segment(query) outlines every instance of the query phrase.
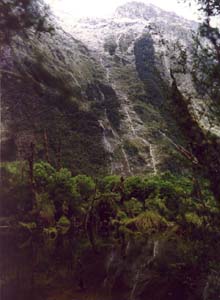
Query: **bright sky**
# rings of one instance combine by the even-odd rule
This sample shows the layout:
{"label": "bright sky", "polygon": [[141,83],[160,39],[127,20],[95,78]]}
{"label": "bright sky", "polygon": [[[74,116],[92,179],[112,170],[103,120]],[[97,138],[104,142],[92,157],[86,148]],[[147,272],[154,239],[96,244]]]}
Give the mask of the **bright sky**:
{"label": "bright sky", "polygon": [[[130,0],[45,0],[50,3],[57,12],[68,14],[76,18],[86,17],[91,16],[104,17],[109,15],[113,13],[117,7],[129,1]],[[182,16],[188,19],[192,19],[197,20],[198,18],[197,11],[195,5],[191,7],[187,4],[181,3],[177,0],[140,0],[138,2],[151,3],[165,10],[170,11],[176,12],[177,14]]]}

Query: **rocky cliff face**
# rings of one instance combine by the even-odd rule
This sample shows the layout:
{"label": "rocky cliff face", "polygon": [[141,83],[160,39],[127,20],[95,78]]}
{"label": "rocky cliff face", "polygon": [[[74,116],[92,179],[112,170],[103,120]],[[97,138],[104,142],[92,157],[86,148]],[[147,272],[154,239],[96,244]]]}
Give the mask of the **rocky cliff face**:
{"label": "rocky cliff face", "polygon": [[[132,2],[118,8],[110,19],[83,19],[74,24],[61,24],[66,32],[57,27],[54,36],[45,34],[38,37],[34,36],[27,41],[16,39],[11,51],[5,46],[1,65],[7,60],[2,80],[3,92],[3,122],[11,136],[10,142],[17,145],[17,157],[21,138],[28,135],[39,142],[38,156],[44,156],[44,147],[43,132],[47,131],[51,150],[51,160],[56,161],[57,149],[61,147],[63,165],[72,166],[73,171],[93,174],[100,171],[129,175],[141,173],[156,173],[162,170],[184,171],[187,167],[183,157],[176,149],[176,144],[189,148],[190,140],[181,126],[173,95],[173,78],[170,71],[175,72],[175,85],[183,96],[189,92],[197,100],[198,95],[188,74],[183,74],[176,63],[180,44],[190,49],[191,31],[196,29],[196,23],[183,19],[172,13],[165,12],[155,6]],[[200,111],[205,111],[199,101],[194,100],[186,105],[191,109],[191,115],[205,128],[209,128],[207,113],[201,115]],[[212,126],[215,135],[219,133],[218,126]],[[8,151],[4,159],[8,159]],[[13,152],[10,159],[15,158]]]}
{"label": "rocky cliff face", "polygon": [[97,170],[104,169],[106,165],[106,157],[102,145],[102,130],[96,116],[90,109],[90,104],[86,93],[89,88],[95,93],[94,82],[99,79],[98,67],[88,50],[83,44],[61,30],[57,28],[53,35],[45,34],[38,36],[30,33],[29,39],[15,38],[9,48],[5,46],[2,50],[2,57],[1,62],[2,70],[2,121],[5,130],[4,141],[2,145],[2,160],[25,159],[29,150],[29,144],[32,140],[36,146],[36,155],[40,158],[45,158],[45,131],[47,136],[50,160],[54,164],[57,160],[57,155],[60,151],[62,165],[69,165],[76,173],[83,172],[90,172],[94,174]]}

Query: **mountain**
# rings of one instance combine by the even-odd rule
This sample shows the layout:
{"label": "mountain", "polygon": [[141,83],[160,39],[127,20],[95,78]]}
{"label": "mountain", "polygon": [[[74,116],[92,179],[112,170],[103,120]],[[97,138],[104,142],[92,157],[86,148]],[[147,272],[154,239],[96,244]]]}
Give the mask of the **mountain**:
{"label": "mountain", "polygon": [[220,288],[220,275],[218,271],[219,204],[220,196],[220,140],[219,113],[213,103],[194,83],[191,72],[192,42],[192,32],[197,30],[198,24],[153,6],[137,2],[130,2],[118,8],[112,17],[99,19],[89,18],[64,23],[52,14],[47,22],[55,29],[50,33],[37,33],[30,30],[26,34],[14,35],[9,44],[0,44],[1,155],[0,230],[2,247],[0,269],[2,274],[1,293],[5,299],[111,299],[181,299],[217,299]]}
{"label": "mountain", "polygon": [[199,26],[195,22],[186,20],[173,13],[166,12],[154,6],[136,2],[130,2],[118,8],[112,18],[102,19],[85,18],[67,25],[53,19],[56,32],[52,35],[44,33],[39,36],[32,34],[30,39],[16,37],[11,47],[4,46],[0,62],[1,68],[5,70],[2,74],[2,124],[5,134],[2,138],[2,159],[7,160],[22,159],[26,154],[30,140],[36,144],[36,156],[43,159],[46,155],[45,144],[48,143],[50,161],[57,165],[59,155],[63,166],[69,166],[75,174],[81,173],[94,174],[106,173],[130,175],[144,173],[155,174],[160,171],[189,172],[190,168],[187,157],[201,161],[205,150],[198,146],[197,135],[204,140],[203,146],[208,145],[212,157],[219,151],[206,140],[207,131],[215,141],[219,139],[220,131],[214,115],[211,124],[208,104],[199,94],[194,85],[190,74],[183,71],[178,63],[182,47],[190,53],[192,41],[192,32]]}

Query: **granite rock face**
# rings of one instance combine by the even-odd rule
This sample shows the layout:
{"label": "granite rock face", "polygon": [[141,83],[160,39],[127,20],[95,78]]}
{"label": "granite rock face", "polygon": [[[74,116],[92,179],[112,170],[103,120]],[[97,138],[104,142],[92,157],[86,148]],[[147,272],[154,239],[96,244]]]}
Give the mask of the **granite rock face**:
{"label": "granite rock face", "polygon": [[[179,115],[180,104],[176,102],[175,96],[176,88],[182,96],[184,108],[188,117],[192,118],[203,132],[211,132],[217,139],[220,131],[218,125],[210,126],[208,106],[200,98],[193,85],[190,75],[178,69],[179,44],[183,46],[190,52],[192,31],[197,29],[197,24],[153,6],[137,2],[132,2],[119,7],[110,19],[84,19],[69,24],[55,21],[56,29],[54,35],[44,34],[39,36],[31,35],[28,41],[16,38],[10,48],[5,46],[2,52],[1,67],[8,72],[2,72],[2,125],[6,134],[2,145],[4,160],[18,158],[21,137],[31,136],[39,144],[38,157],[44,157],[43,132],[47,131],[51,152],[51,161],[56,161],[57,145],[61,145],[63,166],[69,166],[76,172],[84,172],[92,174],[104,172],[128,175],[144,173],[155,173],[168,169],[178,172],[187,170],[184,158],[177,149],[176,145],[180,145],[191,151],[190,145],[192,137],[183,127],[183,123],[179,122]],[[10,143],[15,145],[15,151],[9,155],[8,148]],[[190,102],[185,100],[189,92],[192,97]]]}

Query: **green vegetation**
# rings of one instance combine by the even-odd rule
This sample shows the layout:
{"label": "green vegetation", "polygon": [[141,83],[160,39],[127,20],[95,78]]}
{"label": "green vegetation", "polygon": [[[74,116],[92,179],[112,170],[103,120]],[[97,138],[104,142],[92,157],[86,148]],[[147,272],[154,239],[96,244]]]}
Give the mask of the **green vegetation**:
{"label": "green vegetation", "polygon": [[[110,54],[115,65],[111,75],[134,104],[134,109],[146,126],[146,134],[153,146],[155,140],[160,147],[157,175],[140,175],[125,177],[118,175],[106,176],[106,168],[110,159],[103,149],[103,129],[98,121],[107,116],[113,128],[120,134],[120,102],[113,88],[103,82],[103,72],[90,56],[88,49],[79,42],[67,36],[65,40],[59,40],[59,36],[47,40],[45,32],[52,31],[46,22],[47,9],[42,17],[37,1],[27,0],[3,0],[0,4],[1,17],[0,24],[0,42],[7,42],[20,59],[15,68],[17,73],[13,82],[1,69],[4,86],[7,79],[8,85],[4,91],[4,106],[8,108],[13,119],[10,123],[12,151],[9,158],[5,152],[7,162],[2,162],[0,166],[1,179],[0,202],[0,230],[1,258],[0,262],[1,284],[1,295],[4,299],[35,299],[35,293],[39,294],[37,299],[64,299],[67,286],[80,288],[85,293],[86,289],[120,293],[112,299],[137,299],[184,300],[199,299],[212,300],[218,298],[219,274],[220,229],[219,206],[220,193],[219,184],[219,142],[213,138],[207,138],[189,114],[188,105],[184,100],[175,81],[175,72],[171,70],[173,82],[171,91],[162,78],[157,66],[153,38],[148,34],[136,40],[134,49],[136,68],[134,73],[125,58],[120,59],[116,54],[117,46],[112,37],[105,42],[104,50]],[[220,63],[219,48],[219,30],[210,26],[210,17],[219,15],[219,1],[197,0],[206,18],[195,41],[192,65],[192,75],[198,91],[205,97],[206,93],[219,104],[219,67]],[[136,157],[143,165],[142,152],[149,151],[148,146],[140,145],[138,140],[129,138],[119,145],[113,156],[120,158],[122,147],[131,162],[131,170]],[[161,128],[177,142],[193,149],[195,167],[183,159],[182,155],[169,145],[160,132]],[[55,290],[55,288],[65,291],[61,297],[52,297],[41,295],[41,291]],[[182,68],[187,62],[187,55],[184,51],[180,53],[181,63],[176,72],[186,71]],[[18,52],[13,45],[12,38],[16,36]],[[66,298],[78,298],[70,291]],[[14,294],[6,293],[8,286],[13,289]],[[204,38],[210,42],[203,45],[200,38]],[[178,122],[172,118],[171,111],[177,116]],[[208,182],[201,174],[210,180],[210,187]],[[62,52],[59,47],[67,47]]]}
{"label": "green vegetation", "polygon": [[[198,181],[187,177],[178,176],[167,173],[155,176],[136,176],[124,178],[117,176],[109,176],[95,180],[88,176],[84,175],[73,176],[69,170],[64,168],[57,170],[48,163],[41,161],[34,164],[34,192],[37,203],[37,207],[31,207],[30,194],[29,174],[25,163],[22,170],[22,163],[12,163],[2,164],[1,169],[2,179],[4,183],[1,193],[1,200],[2,214],[9,216],[18,215],[20,223],[26,220],[37,223],[43,218],[47,219],[47,223],[46,227],[57,222],[57,226],[71,222],[72,215],[77,216],[82,214],[86,217],[89,212],[96,213],[102,202],[104,210],[105,204],[114,210],[114,218],[110,221],[112,223],[123,215],[123,224],[128,223],[133,220],[144,220],[145,217],[156,218],[160,216],[169,223],[175,224],[179,226],[194,226],[203,230],[209,230],[217,225],[212,222],[212,215],[218,212],[215,202],[206,182],[203,180]],[[104,217],[106,213],[99,211],[100,217]],[[21,181],[20,171],[23,173]],[[109,224],[109,230],[113,230]],[[27,206],[28,198],[30,202]],[[20,213],[25,211],[25,215]],[[33,209],[36,210],[33,215]],[[15,190],[19,192],[14,193]]]}
{"label": "green vegetation", "polygon": [[[190,288],[192,284],[208,276],[210,268],[214,269],[218,268],[218,259],[213,253],[212,242],[216,244],[217,250],[220,245],[216,240],[219,235],[219,211],[208,184],[205,180],[175,175],[168,173],[152,176],[134,176],[125,178],[114,175],[104,177],[94,178],[84,175],[73,176],[67,168],[56,169],[47,162],[39,161],[34,164],[34,187],[30,183],[30,170],[25,162],[2,163],[1,168],[3,187],[1,191],[1,210],[2,216],[7,217],[7,223],[16,234],[18,230],[29,237],[42,236],[48,249],[53,249],[60,260],[60,278],[66,274],[64,262],[70,262],[76,256],[83,260],[83,264],[88,264],[88,280],[99,275],[93,275],[96,269],[92,257],[97,256],[101,261],[104,254],[111,253],[112,246],[118,250],[122,259],[131,261],[132,264],[139,260],[142,265],[147,258],[149,271],[157,274],[158,282],[162,281],[161,274],[162,269],[165,277],[174,282],[176,278],[188,277],[186,287]],[[149,243],[163,243],[163,249],[153,258],[149,251]],[[54,263],[48,254],[38,263],[44,271],[43,263],[47,260],[48,267],[52,272]],[[37,276],[41,276],[42,269],[38,269]],[[132,242],[132,252],[127,251]],[[196,277],[191,270],[197,269]],[[58,246],[51,248],[54,242]],[[77,272],[77,266],[71,268]],[[102,265],[100,272],[105,272]],[[88,254],[92,261],[88,262]],[[45,286],[45,279],[41,284]],[[22,245],[23,249],[28,246]],[[155,254],[158,250],[153,250]]]}
{"label": "green vegetation", "polygon": [[[194,35],[194,42],[192,43],[193,49],[193,59],[191,59],[192,68],[191,70],[193,77],[194,82],[197,89],[200,94],[206,99],[208,95],[217,105],[219,105],[220,97],[219,89],[220,85],[220,57],[219,53],[220,45],[220,31],[218,25],[215,26],[212,22],[212,18],[215,17],[217,21],[220,15],[220,5],[218,0],[195,0],[203,17],[203,19],[199,27],[198,33]],[[187,0],[186,2],[195,2],[193,1]]]}

